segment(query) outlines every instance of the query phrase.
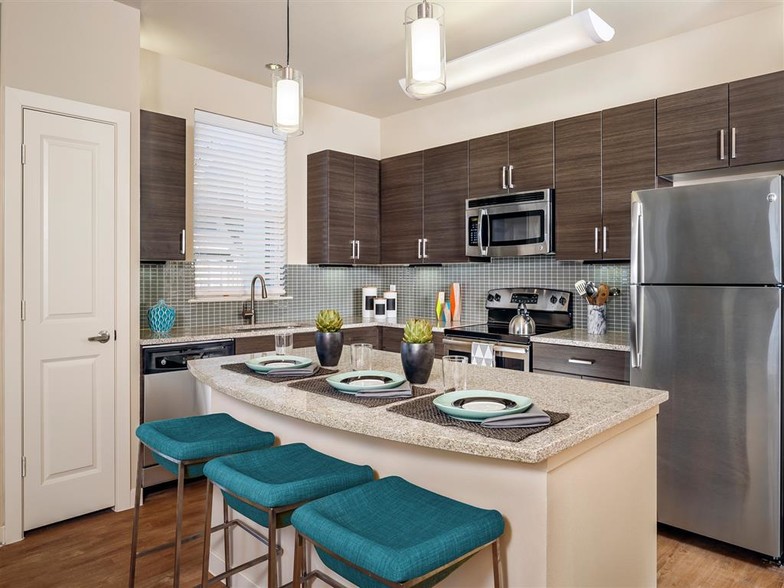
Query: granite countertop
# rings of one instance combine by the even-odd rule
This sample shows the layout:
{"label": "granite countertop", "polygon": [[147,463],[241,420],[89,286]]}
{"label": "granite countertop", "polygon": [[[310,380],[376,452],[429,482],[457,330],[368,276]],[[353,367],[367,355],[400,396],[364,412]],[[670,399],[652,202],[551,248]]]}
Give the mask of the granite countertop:
{"label": "granite countertop", "polygon": [[535,343],[543,343],[581,347],[585,347],[626,352],[630,352],[629,336],[627,332],[621,331],[612,331],[608,332],[603,335],[589,335],[585,329],[570,329],[547,334],[535,335],[530,339]]}
{"label": "granite countertop", "polygon": [[[668,399],[668,392],[627,386],[468,365],[468,387],[504,391],[528,396],[541,408],[571,414],[567,420],[516,443],[492,439],[454,427],[446,427],[409,418],[387,411],[385,407],[371,408],[311,393],[220,368],[222,364],[241,361],[255,355],[244,355],[191,361],[187,366],[195,377],[215,390],[259,408],[332,428],[399,442],[486,457],[528,463],[538,463],[657,406]],[[400,355],[393,353],[373,350],[373,368],[401,373]],[[443,392],[440,360],[436,360],[428,386]],[[349,354],[344,352],[338,367],[341,371],[349,371]],[[296,354],[316,359],[315,348],[297,349]]]}
{"label": "granite countertop", "polygon": [[[142,329],[140,336],[140,346],[146,346],[182,343],[272,335],[287,330],[294,333],[315,332],[315,325],[313,320],[293,320],[270,323],[260,323],[256,326],[261,328],[253,330],[238,330],[237,327],[243,325],[215,326],[192,328],[174,328],[168,333],[164,335],[154,333],[148,329]],[[344,329],[357,328],[371,326],[385,326],[397,328],[403,328],[408,317],[398,317],[396,321],[378,321],[372,318],[354,317],[344,317]],[[434,332],[443,332],[444,328],[449,328],[442,322],[431,320]],[[459,326],[460,322],[453,322],[450,326]]]}

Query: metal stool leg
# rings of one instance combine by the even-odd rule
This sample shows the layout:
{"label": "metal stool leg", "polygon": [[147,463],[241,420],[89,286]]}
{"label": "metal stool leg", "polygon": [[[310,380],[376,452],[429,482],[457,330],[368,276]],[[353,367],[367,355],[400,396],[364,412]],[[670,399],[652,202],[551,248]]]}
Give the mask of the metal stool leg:
{"label": "metal stool leg", "polygon": [[129,577],[129,588],[133,588],[135,583],[135,575],[137,554],[140,507],[142,490],[141,491],[142,483],[143,455],[144,447],[140,442],[139,444],[137,463],[137,471],[135,493],[135,501],[132,531],[131,551]]}
{"label": "metal stool leg", "polygon": [[292,588],[302,588],[302,577],[308,572],[305,568],[304,555],[304,541],[302,535],[297,531],[295,531],[295,541],[294,564],[293,571]]}
{"label": "metal stool leg", "polygon": [[213,495],[213,484],[207,479],[206,505],[205,522],[203,536],[203,553],[202,570],[201,587],[206,588],[208,585],[210,548],[211,540],[211,519]]}
{"label": "metal stool leg", "polygon": [[181,551],[182,543],[182,526],[184,495],[185,466],[179,462],[178,467],[177,502],[176,511],[175,551],[174,575],[173,584],[174,588],[179,588],[180,578]]}
{"label": "metal stool leg", "polygon": [[[223,532],[224,536],[224,550],[225,570],[227,571],[232,568],[231,537],[231,531],[229,526],[230,516],[229,508],[224,496],[223,501],[223,510],[224,528]],[[232,577],[230,576],[225,579],[226,588],[231,588]],[[208,505],[208,509],[210,509],[212,505]]]}
{"label": "metal stool leg", "polygon": [[277,518],[274,509],[271,510],[273,511],[268,513],[268,539],[269,543],[268,548],[268,588],[278,588],[277,577],[277,566],[278,562],[277,555],[277,528],[276,530]]}
{"label": "metal stool leg", "polygon": [[500,542],[497,538],[492,544],[492,558],[493,572],[494,588],[502,588],[502,584],[500,562],[501,555],[500,554]]}

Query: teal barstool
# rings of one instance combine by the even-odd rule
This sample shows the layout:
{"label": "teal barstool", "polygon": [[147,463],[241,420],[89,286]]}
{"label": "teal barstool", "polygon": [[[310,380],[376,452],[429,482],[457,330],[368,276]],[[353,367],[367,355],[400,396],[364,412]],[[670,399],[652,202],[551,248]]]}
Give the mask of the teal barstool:
{"label": "teal barstool", "polygon": [[[136,434],[140,442],[138,454],[135,505],[132,535],[129,586],[134,587],[137,558],[174,546],[175,554],[173,586],[179,587],[181,548],[183,543],[199,537],[201,533],[182,539],[182,520],[184,479],[202,476],[205,462],[219,456],[271,447],[275,439],[272,433],[260,431],[237,420],[226,414],[205,415],[148,422],[137,427]],[[176,529],[174,541],[137,553],[140,502],[141,497],[143,458],[145,446],[149,448],[159,464],[177,476]],[[209,513],[210,501],[206,505]]]}
{"label": "teal barstool", "polygon": [[[229,520],[224,505],[224,524],[211,528],[209,512],[205,522],[205,536],[203,562],[202,587],[206,588],[210,583],[222,581],[241,571],[265,561],[268,565],[268,588],[277,588],[277,529],[288,526],[294,509],[309,501],[371,481],[374,475],[370,467],[352,464],[321,453],[302,443],[298,443],[213,459],[203,469],[208,480],[207,501],[211,502],[214,485],[223,492],[224,503],[268,530],[267,539],[239,519]],[[226,572],[208,579],[210,531],[225,529],[237,525],[268,546],[267,553],[246,563],[232,567],[231,554],[227,553]]]}
{"label": "teal barstool", "polygon": [[307,542],[312,543],[324,564],[330,569],[361,588],[412,587],[428,587],[437,584],[475,553],[488,547],[492,548],[494,585],[499,588],[501,583],[499,539],[504,530],[503,518],[498,511],[481,509],[437,494],[412,484],[399,477],[388,477],[311,502],[296,510],[291,521],[297,532],[296,539],[294,573],[294,587],[298,588],[315,576],[334,587],[342,587],[340,583],[319,571],[308,571],[304,558]]}

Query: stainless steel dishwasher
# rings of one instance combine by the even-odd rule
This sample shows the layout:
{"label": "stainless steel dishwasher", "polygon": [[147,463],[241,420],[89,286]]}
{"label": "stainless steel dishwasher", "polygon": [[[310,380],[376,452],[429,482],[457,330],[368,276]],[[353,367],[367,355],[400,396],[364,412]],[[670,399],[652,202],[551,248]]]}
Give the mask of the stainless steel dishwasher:
{"label": "stainless steel dishwasher", "polygon": [[[234,355],[234,341],[230,339],[180,344],[150,346],[142,348],[143,388],[142,389],[140,422],[144,422],[205,414],[209,412],[210,399],[207,388],[193,377],[187,369],[187,364],[189,360]],[[146,449],[144,458],[143,477],[143,484],[145,488],[176,479],[173,475],[156,463],[150,451]]]}

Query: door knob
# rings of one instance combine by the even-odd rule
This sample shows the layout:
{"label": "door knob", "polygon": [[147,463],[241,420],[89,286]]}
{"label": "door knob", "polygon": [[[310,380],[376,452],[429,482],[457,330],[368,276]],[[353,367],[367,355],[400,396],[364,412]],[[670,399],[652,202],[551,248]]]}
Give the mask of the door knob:
{"label": "door knob", "polygon": [[103,330],[96,336],[88,337],[88,341],[94,342],[98,342],[104,344],[109,341],[111,337],[108,331]]}

